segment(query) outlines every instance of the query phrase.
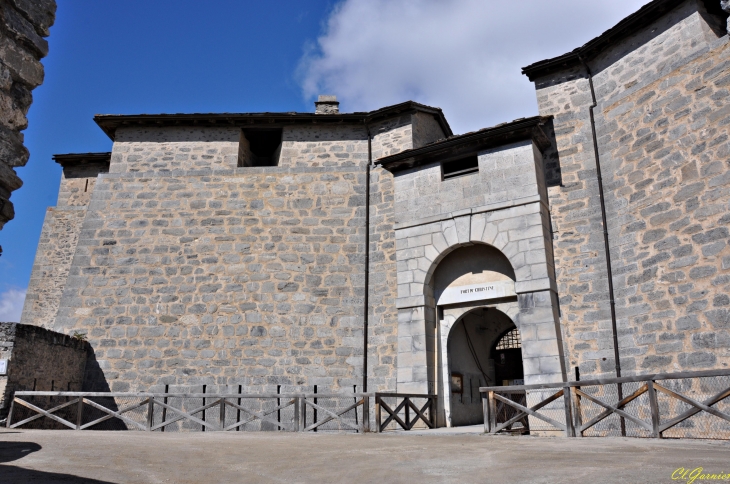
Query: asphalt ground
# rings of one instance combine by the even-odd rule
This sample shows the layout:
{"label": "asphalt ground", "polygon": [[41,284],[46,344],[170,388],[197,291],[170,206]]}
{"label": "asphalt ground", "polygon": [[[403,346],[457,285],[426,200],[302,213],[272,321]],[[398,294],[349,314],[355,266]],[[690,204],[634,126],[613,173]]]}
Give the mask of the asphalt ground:
{"label": "asphalt ground", "polygon": [[[568,438],[492,436],[475,433],[399,432],[379,434],[348,434],[261,432],[150,433],[140,432],[37,430],[2,430],[0,434],[0,483],[312,483],[452,483],[654,483],[691,482],[692,470],[702,468],[702,473],[730,474],[730,442],[623,438]],[[690,470],[683,479],[679,468]],[[708,482],[698,476],[694,482]]]}

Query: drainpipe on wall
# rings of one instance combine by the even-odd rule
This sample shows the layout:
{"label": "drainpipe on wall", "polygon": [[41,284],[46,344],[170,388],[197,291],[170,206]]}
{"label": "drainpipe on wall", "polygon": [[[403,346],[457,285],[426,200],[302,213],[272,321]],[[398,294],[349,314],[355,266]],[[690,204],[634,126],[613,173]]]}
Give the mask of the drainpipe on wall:
{"label": "drainpipe on wall", "polygon": [[372,162],[371,134],[369,125],[366,121],[365,126],[368,139],[368,160],[366,170],[365,193],[365,262],[364,285],[365,289],[364,296],[364,313],[363,336],[363,376],[362,391],[367,393],[368,359],[368,335],[369,313],[369,246],[370,212],[369,208],[370,202],[370,173]]}
{"label": "drainpipe on wall", "polygon": [[594,117],[594,109],[597,105],[597,102],[592,78],[592,74],[589,67],[582,57],[578,56],[585,69],[587,74],[592,98],[592,103],[589,109],[594,152],[595,156],[596,170],[598,185],[602,221],[605,252],[607,265],[607,272],[611,318],[614,348],[616,377],[621,377],[621,369],[618,342],[614,292],[612,276],[612,270],[608,229],[607,222],[603,184],[597,138]]}
{"label": "drainpipe on wall", "polygon": [[[611,319],[615,364],[616,378],[621,377],[621,370],[619,349],[617,331],[617,323],[615,307],[615,300],[612,276],[612,269],[609,238],[602,177],[596,130],[594,116],[594,109],[597,105],[597,101],[594,88],[592,74],[588,65],[582,56],[578,56],[586,71],[588,78],[592,99],[592,103],[589,108],[590,119],[596,167],[603,231],[604,244],[607,267],[607,274]],[[618,401],[623,400],[622,384],[617,384],[618,396]],[[625,421],[621,416],[621,427],[622,435],[626,436]]]}

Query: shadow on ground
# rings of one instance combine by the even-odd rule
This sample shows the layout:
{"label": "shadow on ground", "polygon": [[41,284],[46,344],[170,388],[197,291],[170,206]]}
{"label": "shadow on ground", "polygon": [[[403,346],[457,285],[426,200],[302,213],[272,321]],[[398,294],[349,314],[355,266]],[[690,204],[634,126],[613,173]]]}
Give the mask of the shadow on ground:
{"label": "shadow on ground", "polygon": [[107,481],[103,481],[85,478],[73,475],[32,470],[4,464],[21,459],[30,454],[38,451],[42,448],[39,444],[30,442],[0,442],[0,483],[36,483],[51,484],[55,483],[74,484],[114,484]]}

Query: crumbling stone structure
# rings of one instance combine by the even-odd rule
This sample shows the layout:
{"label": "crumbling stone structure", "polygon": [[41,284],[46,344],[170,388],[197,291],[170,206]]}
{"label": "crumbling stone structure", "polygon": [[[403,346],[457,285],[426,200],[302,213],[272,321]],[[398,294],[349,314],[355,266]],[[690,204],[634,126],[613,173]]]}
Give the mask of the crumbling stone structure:
{"label": "crumbling stone structure", "polygon": [[48,54],[48,42],[43,38],[49,36],[49,28],[54,24],[56,5],[55,0],[2,0],[0,4],[0,229],[15,216],[13,205],[9,200],[11,192],[21,187],[22,183],[13,168],[25,166],[30,154],[23,144],[22,130],[26,129],[28,124],[26,116],[32,101],[31,91],[43,82],[44,72],[40,59]]}
{"label": "crumbling stone structure", "polygon": [[727,13],[717,0],[656,0],[576,51],[523,68],[536,86],[540,115],[455,137],[439,109],[408,102],[366,113],[340,113],[335,96],[320,96],[314,113],[274,113],[96,116],[96,122],[114,142],[111,153],[56,155],[64,170],[58,204],[47,215],[22,321],[66,333],[85,332],[95,352],[87,367],[86,389],[137,390],[198,390],[203,383],[213,390],[241,384],[245,391],[298,391],[317,385],[332,390],[389,390],[439,394],[440,413],[447,423],[468,423],[481,417],[474,389],[487,384],[550,382],[592,376],[721,367],[730,363],[730,255],[727,211],[730,206]]}
{"label": "crumbling stone structure", "polygon": [[0,323],[0,420],[7,416],[14,391],[24,390],[53,391],[80,391],[83,384],[89,345],[83,340],[35,326],[12,323]]}

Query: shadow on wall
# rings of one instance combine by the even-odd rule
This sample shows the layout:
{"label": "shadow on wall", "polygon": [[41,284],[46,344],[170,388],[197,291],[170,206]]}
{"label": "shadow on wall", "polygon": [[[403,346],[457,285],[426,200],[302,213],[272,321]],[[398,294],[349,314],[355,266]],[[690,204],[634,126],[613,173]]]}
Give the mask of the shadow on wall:
{"label": "shadow on wall", "polygon": [[[1,465],[5,463],[19,460],[33,453],[41,450],[42,448],[39,444],[32,442],[0,442],[0,483],[24,483],[28,482],[51,483],[59,482],[72,484],[76,483],[93,484],[113,484],[108,481],[101,481],[68,474],[52,473],[29,469],[15,466]],[[0,436],[4,435],[0,432]]]}
{"label": "shadow on wall", "polygon": [[[97,359],[93,348],[89,345],[87,357],[82,391],[89,392],[111,392],[109,384],[101,368]],[[90,430],[129,430],[127,424],[117,418],[113,418],[103,422],[98,426],[90,427]],[[104,397],[90,397],[97,403],[113,411],[117,412],[121,409],[114,398]],[[105,416],[103,412],[86,405],[84,407],[83,422],[89,422]]]}
{"label": "shadow on wall", "polygon": [[110,387],[96,357],[94,349],[89,345],[84,375],[82,391],[87,392],[111,392]]}
{"label": "shadow on wall", "polygon": [[547,187],[563,186],[562,175],[559,151],[557,148],[557,141],[555,135],[555,131],[553,119],[551,119],[544,124],[542,128],[550,142],[550,147],[545,150],[543,154],[544,165],[543,168],[545,176],[545,182]]}

